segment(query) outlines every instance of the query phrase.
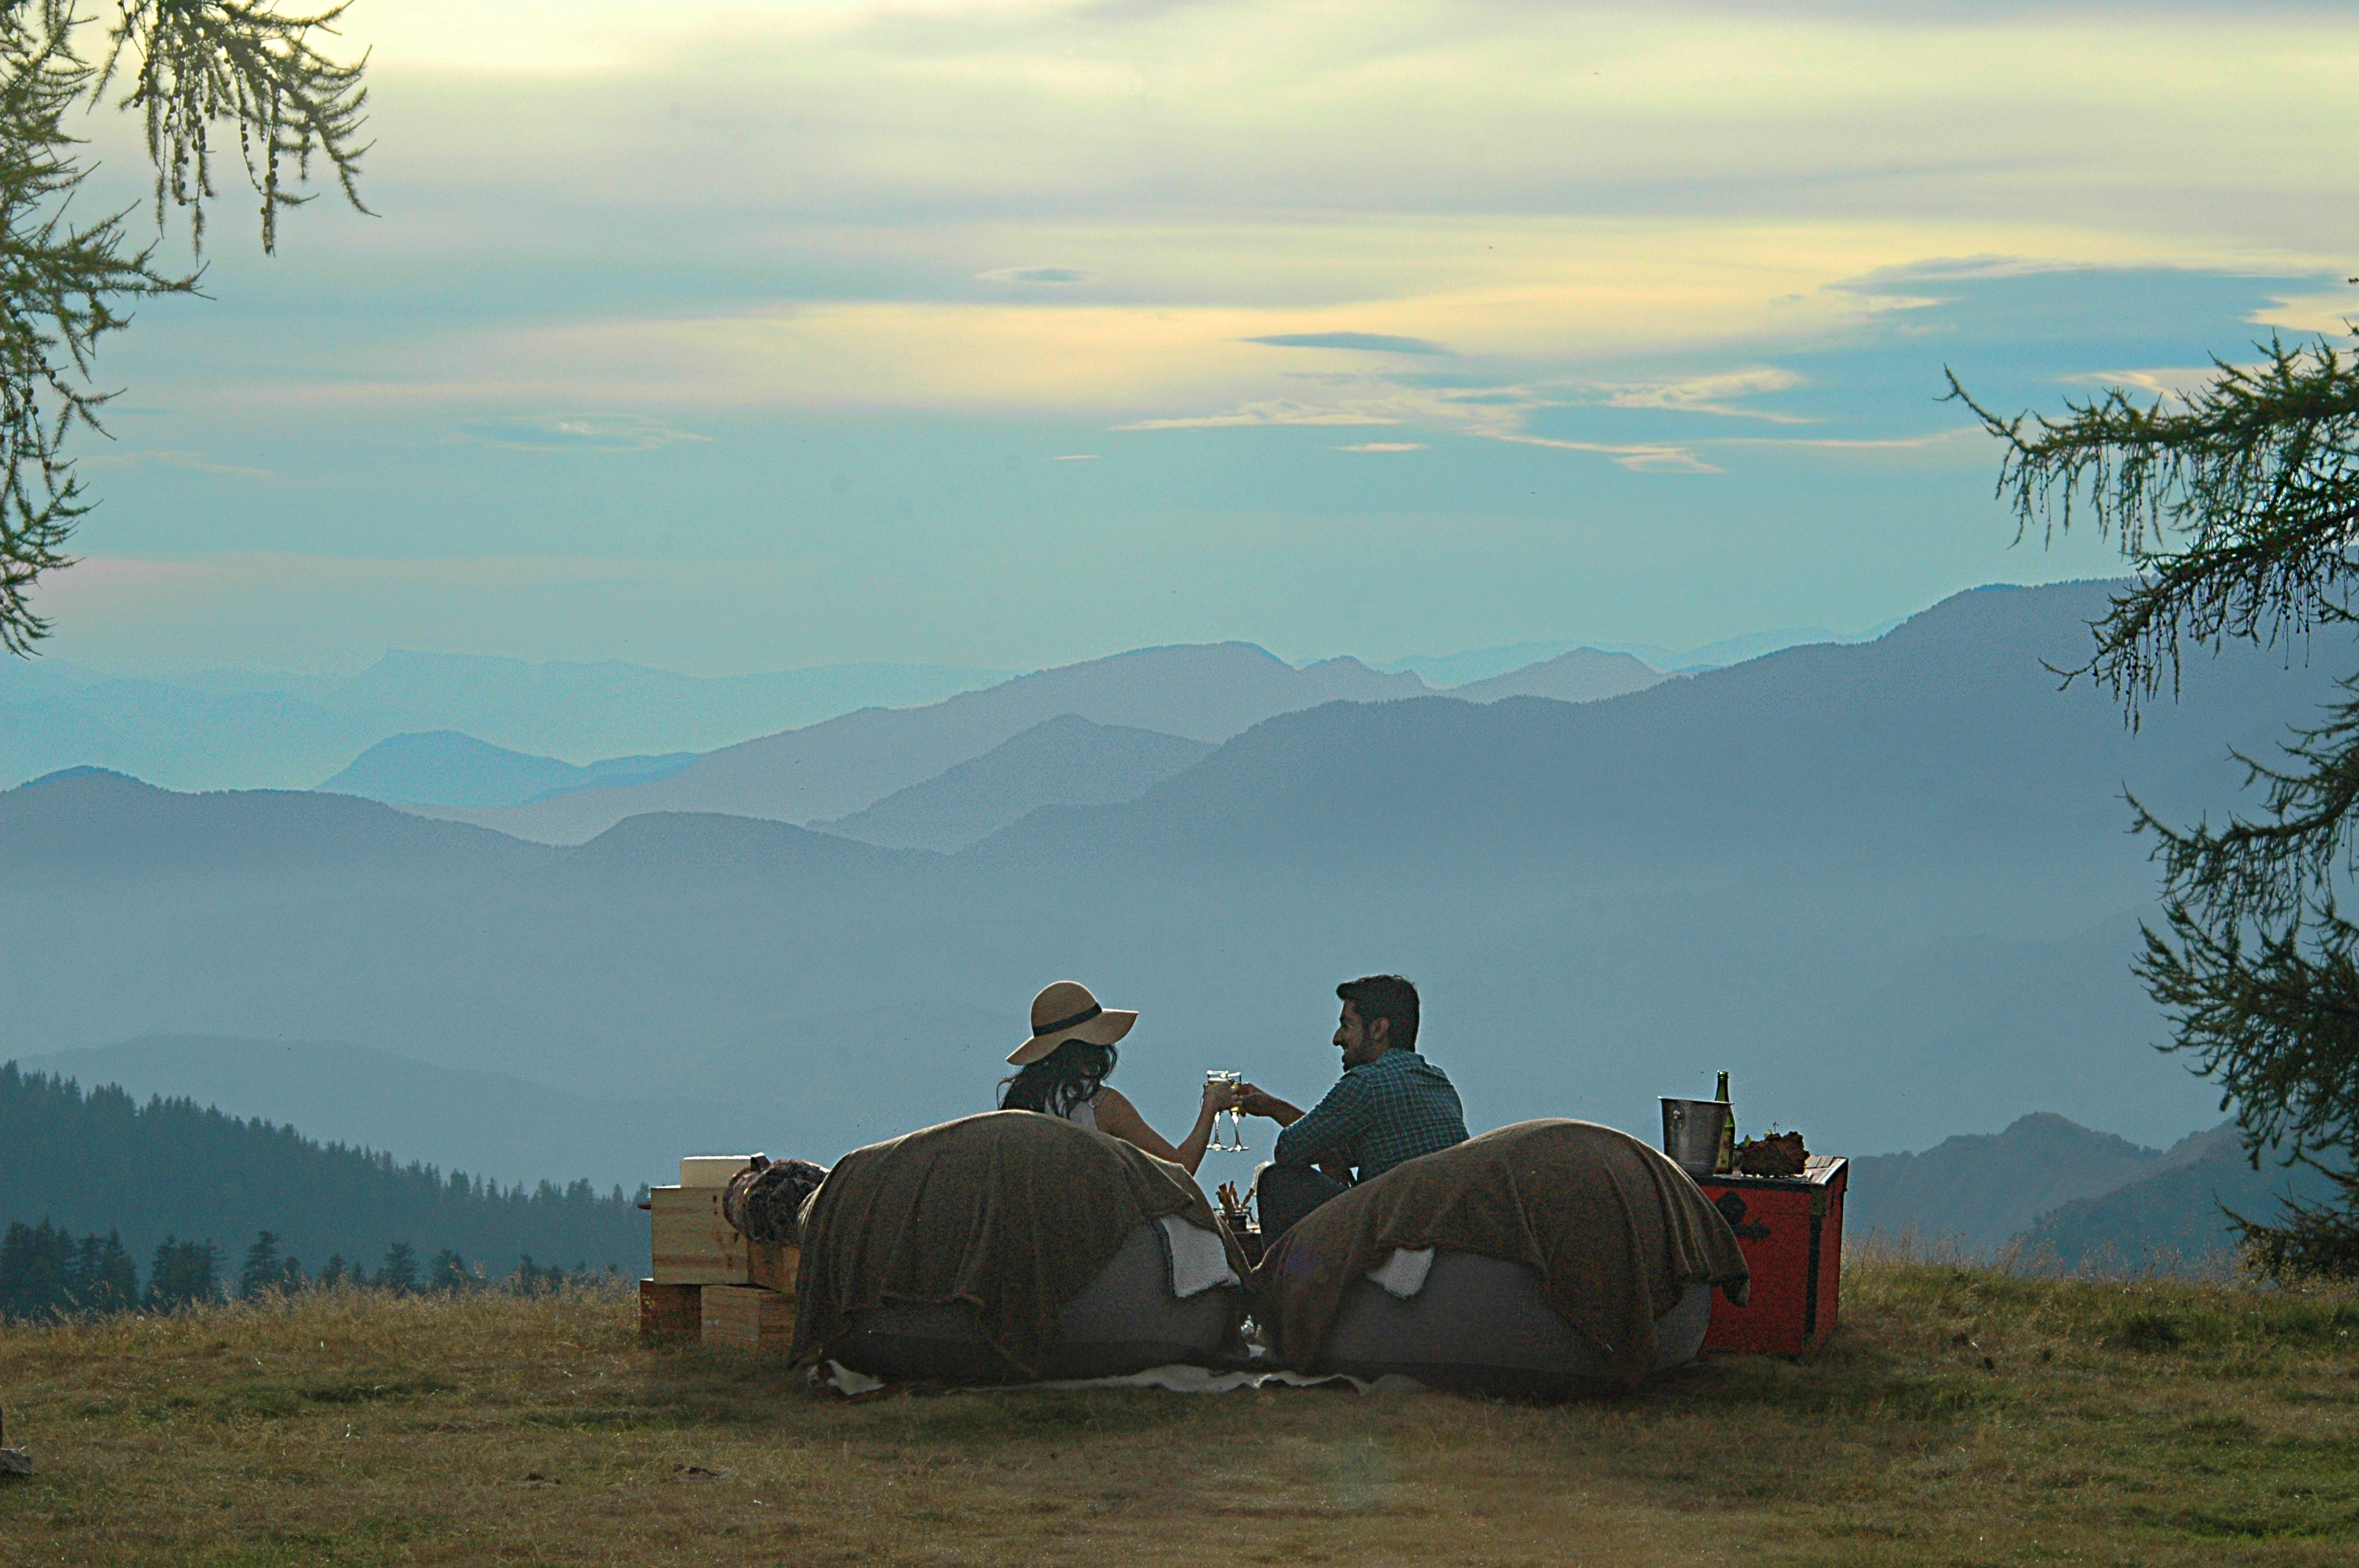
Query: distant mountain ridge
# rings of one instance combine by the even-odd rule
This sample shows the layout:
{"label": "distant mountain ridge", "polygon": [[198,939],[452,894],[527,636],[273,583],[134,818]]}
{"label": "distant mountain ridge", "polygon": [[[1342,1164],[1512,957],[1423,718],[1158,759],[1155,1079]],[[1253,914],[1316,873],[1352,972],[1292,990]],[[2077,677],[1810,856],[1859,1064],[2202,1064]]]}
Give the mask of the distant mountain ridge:
{"label": "distant mountain ridge", "polygon": [[1132,799],[1199,761],[1213,749],[1205,742],[1144,730],[1093,723],[1075,715],[1063,715],[1034,726],[971,762],[962,762],[932,779],[908,787],[857,813],[812,826],[830,833],[883,846],[956,851],[1044,806],[1114,805]]}
{"label": "distant mountain ridge", "polygon": [[2023,1115],[1999,1133],[1957,1135],[1923,1152],[1854,1157],[1846,1217],[1846,1234],[1862,1238],[1880,1231],[1889,1239],[1908,1232],[1920,1243],[1954,1242],[1975,1253],[1987,1252],[2026,1231],[2039,1217],[2072,1201],[2099,1196],[2201,1158],[2216,1141],[2212,1133],[2192,1135],[2166,1152],[2137,1145],[2117,1136],[2093,1131],[2052,1112]]}
{"label": "distant mountain ridge", "polygon": [[462,807],[522,805],[596,784],[628,784],[669,777],[693,762],[698,752],[624,756],[580,766],[495,746],[452,730],[393,736],[374,745],[339,773],[316,786],[320,791],[352,795],[392,805],[424,805]]}
{"label": "distant mountain ridge", "polygon": [[1381,665],[1386,671],[1418,674],[1437,689],[1456,691],[1576,651],[1633,656],[1662,674],[1689,673],[1728,666],[1801,644],[1871,643],[1904,622],[1902,616],[1863,630],[1845,633],[1822,627],[1785,628],[1729,637],[1682,651],[1651,643],[1568,641],[1527,642],[1440,655],[1414,655]]}
{"label": "distant mountain ridge", "polygon": [[1672,677],[1625,654],[1608,654],[1591,649],[1577,649],[1492,678],[1451,688],[1448,695],[1463,700],[1486,703],[1512,697],[1534,697],[1571,703],[1593,701],[1643,690]]}
{"label": "distant mountain ridge", "polygon": [[621,663],[550,663],[396,650],[353,676],[300,676],[246,671],[196,671],[163,677],[105,676],[44,661],[0,660],[0,785],[14,784],[76,764],[99,764],[175,788],[306,787],[350,764],[363,751],[392,735],[449,730],[524,754],[583,758],[705,750],[865,707],[923,704],[1005,678],[1005,672],[940,665],[859,664],[710,679]]}
{"label": "distant mountain ridge", "polygon": [[1040,672],[917,708],[868,709],[707,753],[677,775],[645,784],[581,790],[536,806],[433,813],[549,844],[582,843],[630,816],[651,812],[724,813],[803,824],[842,818],[984,754],[1040,722],[1070,714],[1103,726],[1151,730],[1212,745],[1271,717],[1333,701],[1373,702],[1429,694],[1414,675],[1385,675],[1347,657],[1295,668],[1251,643],[1224,643],[1147,649]]}
{"label": "distant mountain ridge", "polygon": [[2236,1235],[2231,1214],[2265,1223],[2279,1212],[2287,1196],[2312,1205],[2335,1201],[2339,1191],[2322,1173],[2303,1166],[2288,1168],[2266,1156],[2257,1168],[2246,1157],[2232,1125],[2188,1140],[2183,1157],[2133,1183],[2069,1201],[2042,1215],[2019,1238],[2021,1254],[2031,1268],[2132,1271],[2223,1260],[2234,1251]]}

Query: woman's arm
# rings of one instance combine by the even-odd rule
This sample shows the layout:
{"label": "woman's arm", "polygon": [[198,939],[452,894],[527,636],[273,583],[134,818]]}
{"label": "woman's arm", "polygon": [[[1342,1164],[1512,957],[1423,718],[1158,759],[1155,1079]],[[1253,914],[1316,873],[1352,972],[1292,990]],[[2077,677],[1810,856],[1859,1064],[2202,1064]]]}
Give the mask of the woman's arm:
{"label": "woman's arm", "polygon": [[1195,1123],[1186,1139],[1176,1149],[1147,1125],[1126,1097],[1110,1087],[1103,1088],[1094,1108],[1099,1130],[1124,1139],[1143,1151],[1182,1166],[1192,1177],[1198,1170],[1212,1131],[1215,1115],[1225,1107],[1226,1087],[1208,1083]]}

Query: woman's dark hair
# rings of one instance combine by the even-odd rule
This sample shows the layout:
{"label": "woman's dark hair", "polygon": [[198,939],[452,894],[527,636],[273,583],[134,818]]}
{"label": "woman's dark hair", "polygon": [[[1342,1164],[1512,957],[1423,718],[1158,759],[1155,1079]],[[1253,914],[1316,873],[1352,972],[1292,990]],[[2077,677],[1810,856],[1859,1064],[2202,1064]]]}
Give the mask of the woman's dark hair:
{"label": "woman's dark hair", "polygon": [[1091,1098],[1114,1069],[1118,1057],[1114,1046],[1073,1039],[1066,1041],[1049,1054],[1001,1081],[1000,1109],[1027,1109],[1066,1118],[1075,1105]]}

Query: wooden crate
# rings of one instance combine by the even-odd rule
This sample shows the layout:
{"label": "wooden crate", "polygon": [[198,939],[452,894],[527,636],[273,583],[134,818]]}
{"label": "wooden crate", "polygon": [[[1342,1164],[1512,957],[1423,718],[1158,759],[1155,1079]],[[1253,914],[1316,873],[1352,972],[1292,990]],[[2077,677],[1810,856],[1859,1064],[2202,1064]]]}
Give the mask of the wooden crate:
{"label": "wooden crate", "polygon": [[722,1212],[723,1187],[660,1186],[649,1190],[652,1238],[652,1278],[660,1284],[740,1285],[754,1283],[749,1241],[727,1223]]}
{"label": "wooden crate", "polygon": [[789,1350],[795,1327],[796,1306],[793,1297],[758,1286],[705,1286],[701,1291],[701,1340],[708,1348],[784,1354]]}
{"label": "wooden crate", "polygon": [[795,1297],[799,1276],[799,1249],[792,1247],[776,1247],[756,1242],[748,1242],[749,1266],[754,1283],[780,1293],[791,1300]]}
{"label": "wooden crate", "polygon": [[649,1278],[639,1281],[639,1336],[645,1342],[695,1338],[701,1333],[701,1286],[661,1282]]}

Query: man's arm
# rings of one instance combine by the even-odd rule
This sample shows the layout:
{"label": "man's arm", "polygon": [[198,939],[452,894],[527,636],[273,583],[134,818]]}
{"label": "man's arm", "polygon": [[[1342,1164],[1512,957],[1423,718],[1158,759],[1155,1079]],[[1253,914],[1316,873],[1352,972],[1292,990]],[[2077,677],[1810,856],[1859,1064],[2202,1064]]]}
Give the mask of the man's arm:
{"label": "man's arm", "polygon": [[1305,1166],[1347,1162],[1365,1130],[1372,1108],[1364,1079],[1348,1071],[1314,1107],[1281,1131],[1272,1159],[1283,1166]]}
{"label": "man's arm", "polygon": [[1282,1129],[1288,1127],[1304,1117],[1304,1110],[1247,1082],[1240,1087],[1237,1108],[1246,1115],[1271,1119]]}

